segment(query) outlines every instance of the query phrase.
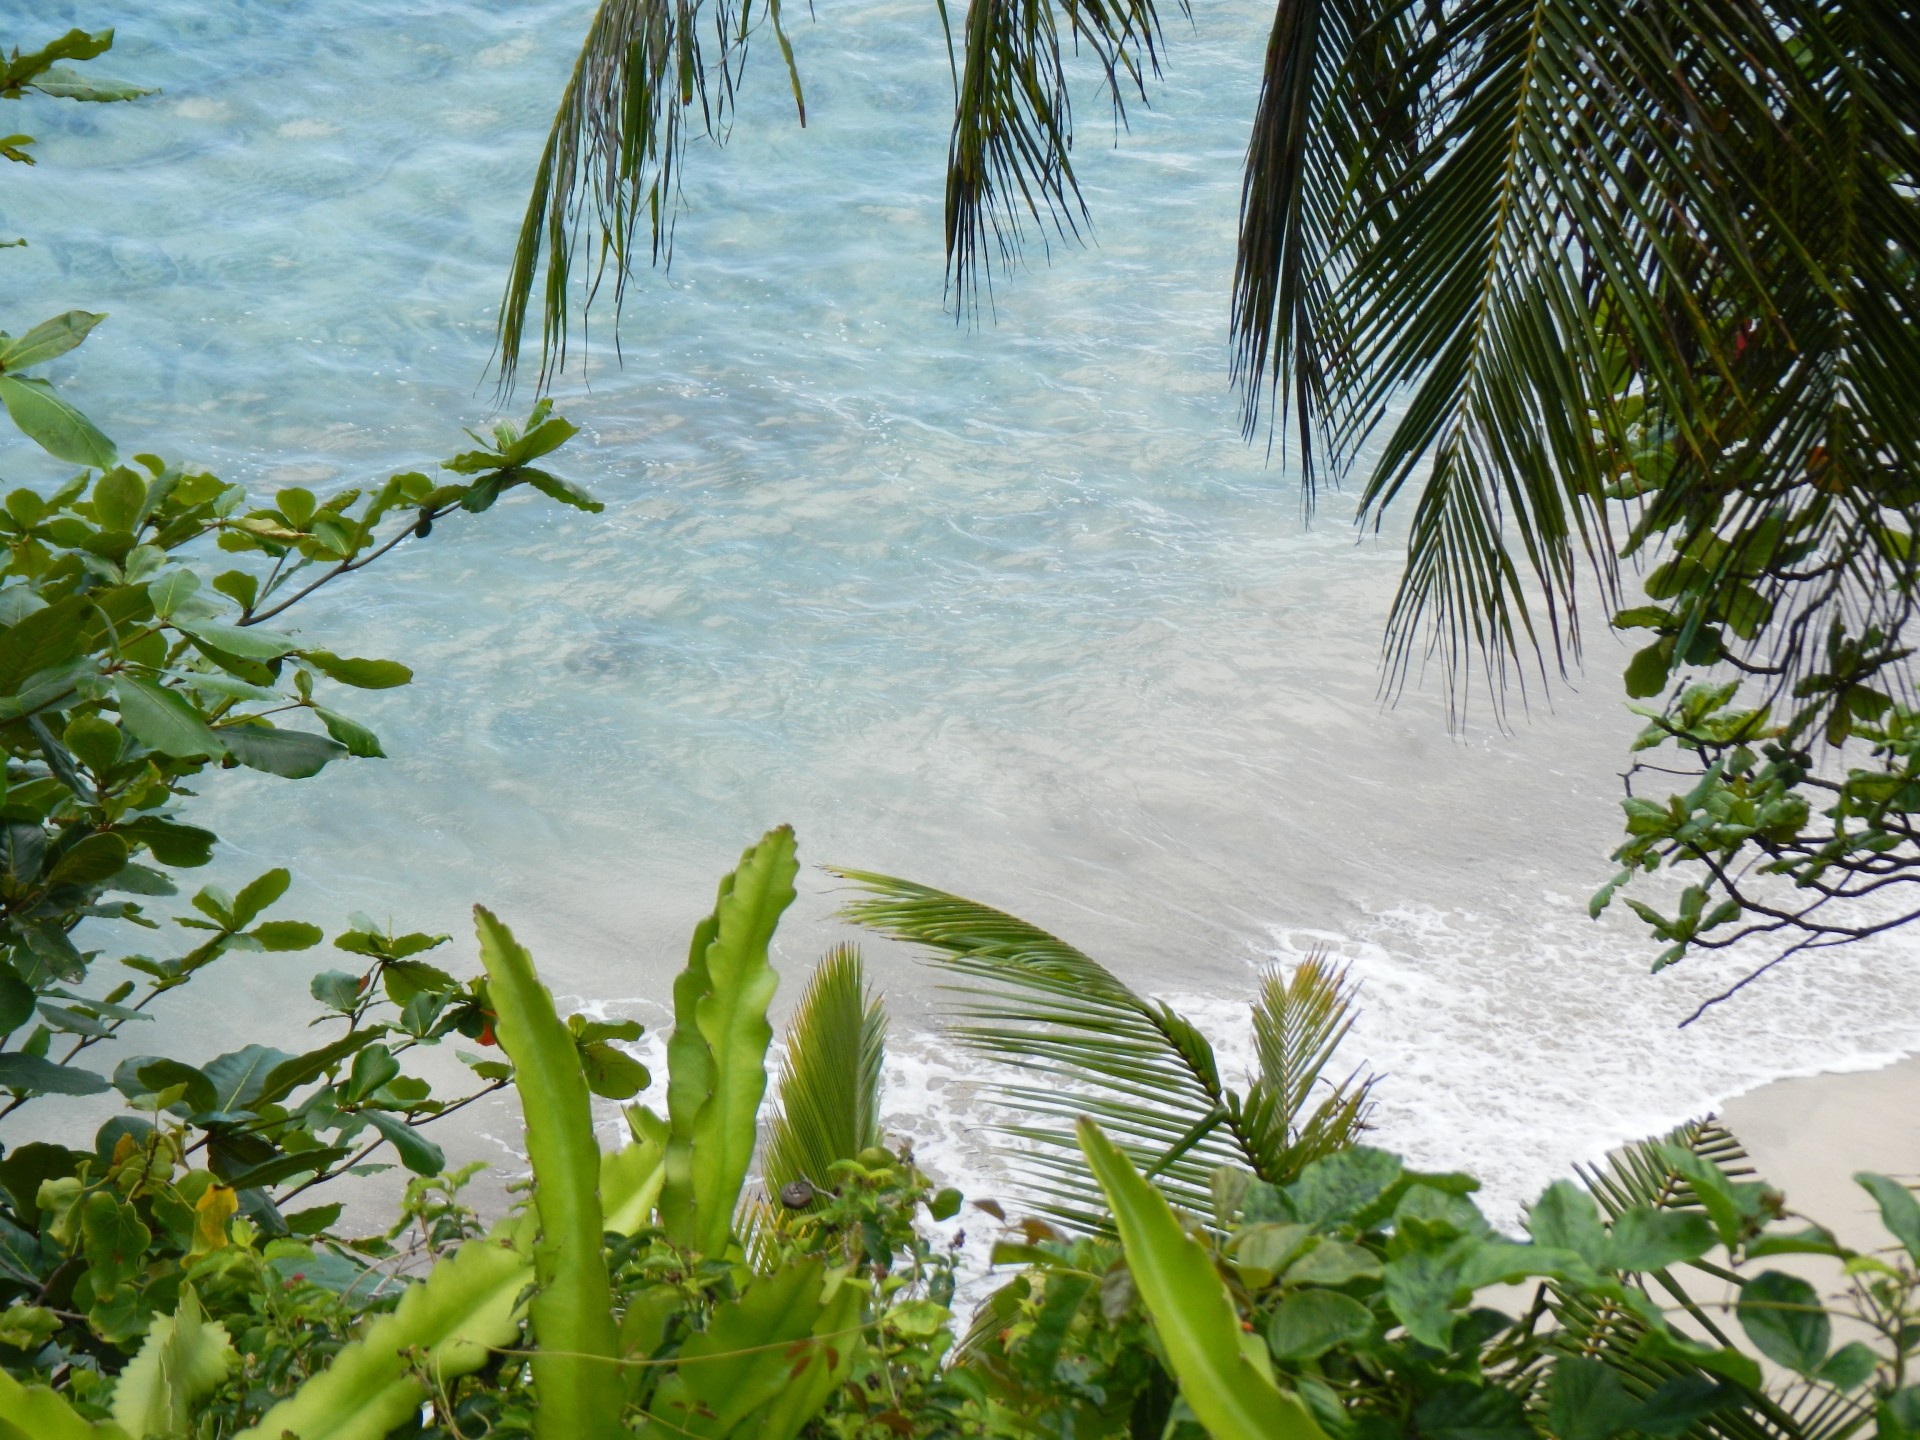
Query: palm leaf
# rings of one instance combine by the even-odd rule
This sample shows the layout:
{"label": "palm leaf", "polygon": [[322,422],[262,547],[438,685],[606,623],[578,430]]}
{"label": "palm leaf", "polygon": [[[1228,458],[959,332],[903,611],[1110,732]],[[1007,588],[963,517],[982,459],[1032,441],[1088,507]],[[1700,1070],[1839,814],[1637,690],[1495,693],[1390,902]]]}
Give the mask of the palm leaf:
{"label": "palm leaf", "polygon": [[884,1007],[867,987],[859,951],[851,945],[834,946],[815,969],[786,1032],[786,1053],[776,1091],[776,1110],[768,1129],[761,1161],[765,1186],[774,1194],[793,1181],[806,1180],[819,1189],[830,1185],[830,1166],[881,1142],[879,1109],[887,1023]]}
{"label": "palm leaf", "polygon": [[1336,1085],[1309,1110],[1337,1044],[1350,1024],[1351,987],[1319,957],[1309,961],[1290,983],[1271,976],[1254,1014],[1265,1074],[1242,1094],[1223,1084],[1211,1043],[1169,1005],[1141,996],[1105,967],[1055,936],[997,910],[904,880],[859,871],[834,871],[869,893],[842,912],[856,923],[933,951],[935,964],[968,982],[958,987],[956,1038],[976,1052],[1027,1071],[1042,1083],[1002,1083],[997,1092],[1019,1117],[999,1128],[1042,1211],[1080,1230],[1107,1228],[1072,1127],[1090,1115],[1175,1202],[1199,1215],[1211,1212],[1213,1170],[1228,1165],[1285,1184],[1309,1158],[1348,1142],[1364,1123],[1370,1080]]}
{"label": "palm leaf", "polygon": [[938,0],[951,54],[955,49],[955,109],[946,176],[946,247],[950,283],[963,310],[975,304],[979,279],[989,276],[995,260],[1009,267],[1019,255],[1026,219],[1049,224],[1062,236],[1077,235],[1087,216],[1071,161],[1073,125],[1061,31],[1100,66],[1117,121],[1122,120],[1127,89],[1144,99],[1146,75],[1158,72],[1159,20],[1151,0],[969,0],[957,41],[946,0]]}
{"label": "palm leaf", "polygon": [[[691,122],[699,133],[721,139],[754,20],[754,0],[712,0],[710,37],[701,39],[702,0],[600,0],[564,91],[538,164],[498,316],[496,342],[501,389],[513,387],[536,287],[540,290],[541,386],[564,364],[570,325],[570,287],[576,276],[577,242],[583,230],[599,243],[587,304],[610,268],[616,321],[636,254],[645,246],[654,264],[669,256],[678,182]],[[765,14],[785,57],[803,125],[806,114],[790,45],[781,26],[779,0],[765,0]]]}

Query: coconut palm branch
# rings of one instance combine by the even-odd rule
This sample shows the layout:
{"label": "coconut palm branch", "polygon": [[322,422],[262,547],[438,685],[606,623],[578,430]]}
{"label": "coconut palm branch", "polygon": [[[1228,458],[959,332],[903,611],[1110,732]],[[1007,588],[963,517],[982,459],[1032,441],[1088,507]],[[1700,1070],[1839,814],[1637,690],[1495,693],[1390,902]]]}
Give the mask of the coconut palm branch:
{"label": "coconut palm branch", "polygon": [[1352,1138],[1365,1120],[1368,1079],[1337,1086],[1306,1110],[1347,1022],[1352,990],[1317,958],[1289,983],[1270,977],[1254,1014],[1263,1072],[1243,1093],[1223,1084],[1212,1045],[1171,1006],[1139,995],[1105,967],[1060,939],[1003,912],[907,881],[860,871],[835,870],[872,897],[852,901],[843,914],[860,925],[933,951],[934,963],[969,983],[957,985],[955,1036],[972,1050],[1023,1069],[1043,1083],[1004,1083],[998,1092],[1022,1118],[1001,1128],[1043,1211],[1081,1230],[1102,1229],[1105,1214],[1087,1202],[1096,1193],[1072,1132],[1076,1119],[1091,1114],[1176,1203],[1203,1215],[1211,1209],[1211,1173],[1220,1166],[1246,1169],[1276,1184],[1290,1180],[1306,1160]]}
{"label": "coconut palm branch", "polygon": [[[1361,508],[1374,521],[1405,492],[1416,492],[1407,566],[1391,617],[1386,650],[1395,682],[1428,653],[1454,678],[1477,657],[1497,686],[1515,656],[1577,655],[1580,577],[1615,593],[1619,552],[1673,531],[1678,545],[1713,531],[1747,533],[1784,507],[1821,539],[1823,565],[1811,580],[1782,556],[1768,598],[1793,600],[1750,640],[1766,664],[1792,667],[1833,616],[1905,610],[1911,560],[1866,542],[1875,505],[1910,508],[1920,422],[1900,400],[1920,379],[1920,293],[1915,286],[1920,48],[1910,14],[1865,0],[1458,0],[1285,0],[1278,12],[1243,208],[1234,333],[1242,381],[1268,380],[1337,467],[1375,446]],[[1636,528],[1620,535],[1608,506],[1625,464],[1619,441],[1627,416],[1648,420],[1678,457]],[[1384,56],[1404,60],[1399,84],[1373,82]],[[1717,561],[1733,572],[1756,557],[1737,548]]]}
{"label": "coconut palm branch", "polygon": [[829,1186],[831,1166],[881,1142],[879,1111],[887,1025],[885,1006],[868,988],[858,948],[841,944],[829,951],[812,973],[805,992],[786,1030],[786,1053],[776,1089],[776,1106],[761,1156],[765,1187],[774,1194],[793,1182],[804,1181],[816,1189]]}
{"label": "coconut palm branch", "polygon": [[[616,322],[628,280],[643,252],[656,265],[670,258],[679,173],[692,132],[722,142],[750,36],[770,28],[782,54],[802,126],[805,94],[776,0],[637,0],[600,0],[538,163],[498,317],[496,341],[501,388],[511,389],[538,292],[541,384],[564,364],[573,315],[570,284],[591,270],[587,306],[610,270]],[[946,230],[950,285],[964,309],[991,268],[1016,262],[1028,220],[1051,226],[1062,236],[1079,235],[1087,217],[1070,157],[1074,133],[1065,46],[1084,54],[1098,67],[1118,122],[1130,91],[1144,100],[1146,80],[1158,70],[1160,31],[1154,0],[971,0],[957,30],[945,0],[938,1],[952,62],[955,98],[946,187]]]}

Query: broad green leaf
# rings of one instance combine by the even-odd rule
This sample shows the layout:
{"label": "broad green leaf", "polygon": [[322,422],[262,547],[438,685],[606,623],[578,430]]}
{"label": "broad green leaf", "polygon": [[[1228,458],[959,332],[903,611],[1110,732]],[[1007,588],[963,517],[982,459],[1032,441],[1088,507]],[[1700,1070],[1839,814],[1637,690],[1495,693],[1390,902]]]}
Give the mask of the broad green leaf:
{"label": "broad green leaf", "polygon": [[245,659],[260,660],[276,659],[292,653],[298,644],[292,636],[255,627],[235,625],[192,616],[175,616],[171,622],[179,629],[225,653]]}
{"label": "broad green leaf", "polygon": [[1547,1416],[1552,1435],[1559,1440],[1607,1440],[1634,1426],[1642,1411],[1611,1368],[1597,1360],[1577,1355],[1564,1355],[1555,1363],[1547,1387]]}
{"label": "broad green leaf", "polygon": [[1353,1146],[1310,1163],[1284,1192],[1298,1222],[1322,1226],[1353,1215],[1386,1192],[1403,1173],[1400,1159],[1388,1152],[1365,1146]]}
{"label": "broad green leaf", "polygon": [[[703,1436],[725,1436],[734,1431],[757,1436],[769,1434],[765,1426],[748,1418],[777,1399],[800,1369],[795,1362],[804,1355],[808,1369],[826,1348],[853,1349],[842,1341],[826,1346],[810,1343],[830,1307],[822,1300],[824,1265],[816,1258],[790,1264],[750,1284],[737,1300],[717,1307],[707,1329],[689,1339],[680,1351],[679,1385],[663,1386],[649,1409],[671,1432],[680,1431]],[[811,1416],[799,1415],[794,1429]]]}
{"label": "broad green leaf", "polygon": [[286,868],[275,868],[264,873],[240,889],[234,900],[232,910],[234,928],[245,928],[261,913],[284,896],[291,883],[291,874]]}
{"label": "broad green leaf", "polygon": [[93,603],[85,597],[70,597],[28,614],[0,635],[0,694],[13,695],[29,678],[74,659],[82,651],[84,633],[93,614]]}
{"label": "broad green leaf", "polygon": [[195,1415],[198,1402],[216,1388],[237,1359],[224,1325],[207,1317],[191,1284],[184,1284],[174,1314],[156,1321],[137,1355],[121,1373],[113,1395],[112,1418],[138,1440],[186,1433]]}
{"label": "broad green leaf", "polygon": [[577,484],[537,469],[523,471],[527,483],[536,490],[564,504],[589,513],[602,513],[606,506]]}
{"label": "broad green leaf", "polygon": [[1462,1284],[1459,1264],[1448,1256],[1432,1252],[1413,1252],[1396,1257],[1385,1268],[1382,1287],[1389,1306],[1414,1339],[1440,1350],[1448,1349],[1456,1317],[1453,1306]]}
{"label": "broad green leaf", "polygon": [[66,66],[56,66],[48,69],[32,81],[30,87],[50,97],[93,102],[128,101],[159,92],[153,89],[104,78],[85,75]]}
{"label": "broad green leaf", "polygon": [[534,1252],[539,1286],[529,1308],[537,1350],[531,1362],[537,1402],[535,1440],[625,1440],[627,1433],[620,1421],[625,1396],[613,1361],[619,1354],[602,1239],[605,1226],[599,1189],[602,1160],[592,1129],[591,1102],[572,1036],[555,1012],[551,996],[536,975],[531,957],[491,913],[476,905],[475,919],[499,1043],[512,1061],[526,1125],[526,1145],[535,1181],[534,1200],[542,1236]]}
{"label": "broad green leaf", "polygon": [[1702,1257],[1716,1243],[1713,1229],[1705,1214],[1637,1206],[1622,1213],[1614,1222],[1606,1251],[1607,1268],[1625,1272],[1643,1272],[1656,1270]]}
{"label": "broad green leaf", "polygon": [[579,1047],[579,1057],[589,1090],[594,1094],[609,1099],[620,1100],[629,1099],[651,1085],[651,1075],[645,1065],[607,1043],[590,1043]]}
{"label": "broad green leaf", "polygon": [[439,1146],[428,1140],[399,1117],[377,1110],[361,1112],[393,1147],[407,1169],[417,1174],[428,1176],[440,1174],[445,1166],[444,1153]]}
{"label": "broad green leaf", "polygon": [[1205,1249],[1185,1232],[1164,1199],[1090,1120],[1082,1120],[1077,1128],[1080,1145],[1110,1207],[1136,1287],[1154,1325],[1183,1398],[1215,1440],[1324,1440],[1324,1433],[1297,1396],[1281,1390],[1250,1361],[1242,1347],[1239,1318]]}
{"label": "broad green leaf", "polygon": [[133,1440],[119,1425],[108,1421],[90,1422],[73,1409],[64,1396],[45,1386],[24,1386],[4,1370],[0,1370],[0,1440]]}
{"label": "broad green leaf", "polygon": [[95,1296],[106,1298],[124,1282],[131,1279],[144,1266],[151,1233],[134,1206],[123,1201],[109,1191],[94,1191],[81,1202],[80,1215],[85,1255]]}
{"label": "broad green leaf", "polygon": [[270,952],[293,952],[312,948],[324,940],[324,933],[319,927],[308,922],[281,920],[264,922],[247,932],[250,937],[258,941],[263,949]]}
{"label": "broad green leaf", "polygon": [[8,968],[0,965],[0,1037],[10,1033],[32,1016],[37,999],[37,993],[32,986],[25,984]]}
{"label": "broad green leaf", "polygon": [[328,708],[315,705],[313,709],[331,737],[345,747],[348,754],[360,758],[387,758],[377,736],[373,731],[357,722]]}
{"label": "broad green leaf", "polygon": [[409,683],[414,676],[409,667],[392,660],[343,657],[324,650],[301,650],[298,656],[328,677],[340,683],[363,689],[378,689],[391,688]]}
{"label": "broad green leaf", "polygon": [[1373,1252],[1357,1246],[1322,1238],[1286,1269],[1283,1279],[1287,1285],[1305,1284],[1339,1286],[1361,1278],[1378,1278],[1382,1273],[1382,1261]]}
{"label": "broad green leaf", "polygon": [[1884,1226],[1916,1261],[1920,1261],[1920,1203],[1907,1187],[1886,1176],[1870,1172],[1859,1172],[1854,1175],[1855,1182],[1867,1190],[1877,1203]]}
{"label": "broad green leaf", "polygon": [[262,1093],[269,1076],[277,1067],[294,1058],[279,1050],[255,1044],[215,1057],[200,1068],[213,1083],[217,1098],[213,1109],[221,1111],[237,1111],[250,1109]]}
{"label": "broad green leaf", "polygon": [[1815,1378],[1843,1392],[1853,1391],[1871,1379],[1878,1365],[1877,1353],[1864,1342],[1852,1341],[1835,1351],[1820,1367]]}
{"label": "broad green leaf", "polygon": [[21,431],[55,458],[75,464],[103,469],[114,465],[117,453],[114,445],[90,420],[56,393],[48,383],[37,378],[0,374],[0,402]]}
{"label": "broad green leaf", "polygon": [[1324,1289],[1307,1289],[1288,1295],[1276,1307],[1268,1323],[1267,1339],[1274,1358],[1284,1360],[1313,1359],[1338,1346],[1361,1339],[1373,1330],[1373,1316],[1366,1306],[1346,1295]]}
{"label": "broad green leaf", "polygon": [[110,1088],[106,1080],[92,1072],[72,1066],[56,1063],[37,1056],[12,1051],[0,1054],[0,1089],[22,1094],[52,1094],[85,1095],[102,1093]]}
{"label": "broad green leaf", "polygon": [[178,694],[143,678],[123,673],[114,678],[114,693],[127,731],[149,749],[180,758],[217,757],[227,754],[227,747],[196,709]]}
{"label": "broad green leaf", "polygon": [[1817,1292],[1808,1282],[1780,1271],[1766,1271],[1743,1284],[1736,1311],[1747,1335],[1766,1357],[1798,1374],[1811,1376],[1826,1359],[1831,1342],[1831,1322]]}
{"label": "broad green leaf", "polygon": [[0,371],[15,373],[64,354],[78,346],[96,324],[108,317],[104,315],[74,310],[38,324],[24,334],[0,346]]}
{"label": "broad green leaf", "polygon": [[1560,1180],[1553,1183],[1529,1209],[1526,1228],[1536,1243],[1545,1247],[1573,1250],[1597,1268],[1608,1264],[1608,1242],[1596,1202],[1586,1190],[1569,1180]]}
{"label": "broad green leaf", "polygon": [[253,725],[226,726],[218,733],[230,754],[243,765],[287,778],[309,778],[333,760],[348,753],[346,747],[327,737],[301,731]]}
{"label": "broad green leaf", "polygon": [[199,1068],[168,1058],[134,1057],[131,1078],[122,1074],[130,1064],[125,1062],[115,1070],[115,1084],[131,1098],[137,1094],[156,1094],[176,1086],[183,1087],[182,1100],[191,1111],[211,1111],[219,1108],[219,1098],[212,1080]]}
{"label": "broad green leaf", "polygon": [[47,877],[48,886],[75,885],[93,885],[112,878],[125,866],[128,856],[127,842],[119,835],[109,832],[90,835],[59,855]]}

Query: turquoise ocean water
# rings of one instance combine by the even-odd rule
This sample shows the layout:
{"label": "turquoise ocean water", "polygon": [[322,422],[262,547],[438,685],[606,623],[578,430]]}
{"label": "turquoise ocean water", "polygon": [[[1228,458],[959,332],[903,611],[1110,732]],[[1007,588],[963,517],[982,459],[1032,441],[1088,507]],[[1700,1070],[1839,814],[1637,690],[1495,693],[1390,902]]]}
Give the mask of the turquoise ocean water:
{"label": "turquoise ocean water", "polygon": [[[1451,735],[1434,676],[1392,709],[1378,703],[1377,641],[1400,558],[1394,534],[1359,542],[1340,493],[1304,525],[1294,473],[1239,433],[1223,343],[1235,205],[1265,18],[1256,4],[1221,0],[1170,26],[1167,76],[1117,133],[1091,84],[1081,92],[1078,162],[1094,216],[1092,247],[1034,243],[977,328],[943,308],[940,198],[951,84],[932,0],[822,0],[795,31],[810,124],[799,128],[773,46],[758,51],[728,145],[691,151],[672,271],[634,284],[615,363],[610,309],[557,396],[584,431],[560,465],[608,503],[596,518],[519,495],[304,606],[302,626],[337,650],[405,658],[419,680],[355,705],[394,755],[297,783],[233,774],[205,787],[228,878],[291,862],[303,912],[331,923],[354,909],[456,934],[457,964],[471,961],[465,907],[485,900],[530,941],[557,990],[654,1024],[688,932],[738,848],[775,821],[797,825],[804,859],[901,873],[1029,915],[1244,1042],[1241,1002],[1259,968],[1325,943],[1353,962],[1368,1004],[1354,1046],[1384,1071],[1384,1138],[1432,1162],[1482,1154],[1498,1208],[1576,1159],[1781,1074],[1875,1063],[1920,1044],[1920,996],[1899,938],[1787,972],[1682,1035],[1672,1025],[1732,974],[1700,963],[1654,980],[1632,927],[1587,920],[1584,899],[1607,875],[1628,717],[1616,691],[1624,653],[1602,636],[1585,678]],[[41,135],[41,165],[0,176],[0,229],[34,242],[0,258],[8,329],[78,306],[113,316],[55,377],[123,446],[196,461],[258,489],[355,484],[450,454],[491,412],[491,321],[535,154],[588,14],[585,4],[0,0],[7,44],[81,24],[119,31],[104,69],[163,89],[137,106],[12,106],[5,120]],[[870,951],[900,1020],[891,1109],[928,1158],[960,1175],[983,1174],[973,1069],[933,1034],[935,982],[906,955]],[[247,957],[161,1018],[183,1052],[222,1050],[230,1018],[298,1042],[303,1013],[283,1000],[316,959]],[[810,870],[781,947],[789,976],[842,931],[828,878]],[[32,450],[0,445],[8,483],[59,478]],[[478,1126],[511,1138],[504,1109]]]}

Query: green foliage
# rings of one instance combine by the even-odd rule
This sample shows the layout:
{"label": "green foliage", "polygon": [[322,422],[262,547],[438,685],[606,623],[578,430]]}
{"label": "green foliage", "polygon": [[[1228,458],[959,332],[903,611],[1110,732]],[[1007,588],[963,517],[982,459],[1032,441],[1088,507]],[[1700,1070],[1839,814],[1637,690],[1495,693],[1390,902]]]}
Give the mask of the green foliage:
{"label": "green foliage", "polygon": [[799,1182],[809,1191],[820,1190],[835,1161],[856,1159],[863,1151],[880,1144],[879,1099],[885,1052],[886,1016],[881,1002],[868,990],[858,949],[844,944],[833,949],[816,965],[787,1032],[787,1051],[777,1088],[777,1104],[765,1143],[762,1166],[768,1190],[777,1195]]}
{"label": "green foliage", "polygon": [[534,1178],[534,1205],[541,1229],[534,1251],[537,1290],[529,1308],[537,1351],[531,1363],[538,1413],[535,1432],[539,1440],[599,1440],[619,1434],[620,1385],[611,1364],[616,1352],[607,1273],[600,1240],[605,1230],[599,1191],[599,1149],[593,1134],[587,1081],[574,1038],[555,1013],[551,996],[535,976],[530,956],[489,911],[474,909],[500,1044],[514,1064],[526,1125],[526,1144]]}
{"label": "green foliage", "polygon": [[1243,1092],[1222,1083],[1211,1042],[1169,1006],[1141,997],[1097,961],[1022,920],[913,882],[859,871],[836,871],[876,897],[852,902],[843,913],[858,924],[933,950],[936,963],[964,978],[957,1038],[979,1052],[1037,1073],[1045,1083],[1006,1085],[1002,1091],[1025,1118],[1008,1132],[1029,1145],[1016,1152],[1044,1212],[1078,1228],[1099,1228],[1105,1215],[1095,1204],[1073,1125],[1084,1114],[1098,1119],[1130,1156],[1188,1209],[1206,1209],[1216,1166],[1238,1164],[1269,1181],[1287,1180],[1312,1158],[1349,1143],[1365,1127],[1371,1081],[1357,1074],[1336,1085],[1323,1074],[1350,1022],[1353,994],[1344,977],[1315,955],[1288,979],[1267,977],[1253,1010],[1262,1074]]}
{"label": "green foliage", "polygon": [[778,919],[793,899],[797,863],[791,828],[780,826],[743,853],[737,869],[722,880],[714,912],[696,929],[687,966],[673,986],[675,1029],[667,1044],[670,1139],[661,1211],[668,1233],[678,1243],[708,1255],[722,1252],[731,1233],[733,1212],[753,1157],[756,1120],[766,1087],[765,1056],[773,1034],[765,1015],[778,981],[766,954]]}

